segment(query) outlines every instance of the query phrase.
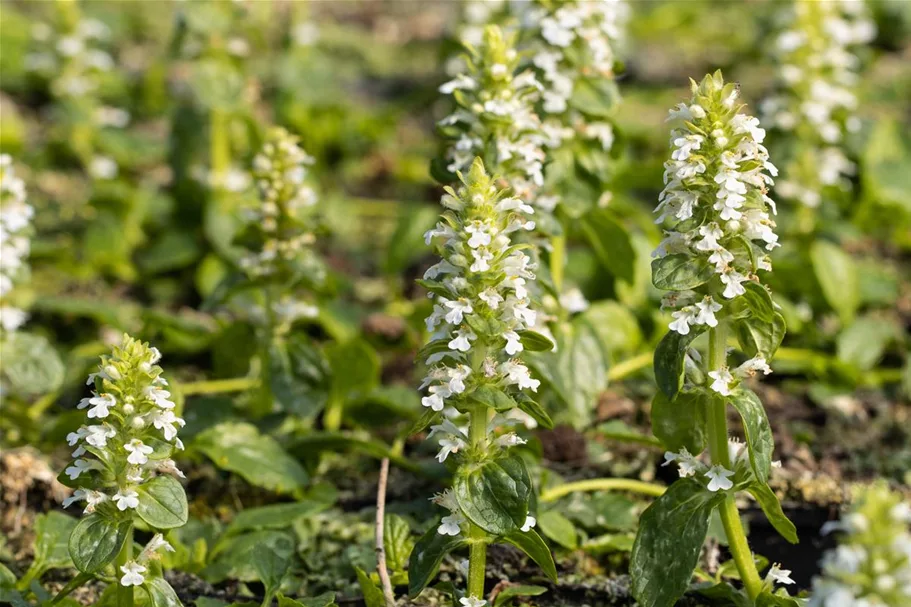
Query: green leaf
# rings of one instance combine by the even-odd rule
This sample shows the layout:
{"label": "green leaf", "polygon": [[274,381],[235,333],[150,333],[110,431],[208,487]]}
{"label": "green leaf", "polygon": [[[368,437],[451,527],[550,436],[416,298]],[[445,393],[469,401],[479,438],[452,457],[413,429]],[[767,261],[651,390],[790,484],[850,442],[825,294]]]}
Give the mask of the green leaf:
{"label": "green leaf", "polygon": [[250,423],[226,422],[212,427],[199,434],[194,441],[192,446],[210,458],[217,466],[240,475],[251,484],[282,493],[289,493],[302,488],[308,480],[307,474],[298,462],[289,455],[273,438],[260,434],[258,429]]}
{"label": "green leaf", "polygon": [[763,406],[758,396],[744,387],[740,387],[727,398],[740,415],[742,420],[752,470],[757,480],[763,483],[767,481],[770,473],[774,442],[771,428]]}
{"label": "green leaf", "polygon": [[700,595],[709,599],[712,605],[728,605],[731,607],[753,607],[751,602],[747,596],[741,591],[733,587],[728,583],[723,582],[710,586],[696,589],[696,592]]}
{"label": "green leaf", "polygon": [[678,452],[685,447],[691,454],[697,455],[705,449],[707,441],[706,419],[707,407],[712,397],[703,387],[690,390],[681,390],[672,401],[660,389],[654,396],[651,409],[652,432],[668,451]]}
{"label": "green leaf", "polygon": [[326,347],[326,356],[332,373],[331,388],[333,394],[346,400],[357,394],[367,394],[379,383],[380,361],[375,349],[368,343],[361,339],[355,339],[339,344],[331,344]]}
{"label": "green leaf", "polygon": [[136,510],[137,514],[151,527],[159,529],[169,529],[182,526],[187,523],[188,513],[188,506],[184,489],[176,479],[170,476],[158,476],[141,485],[137,489],[139,504]]}
{"label": "green leaf", "polygon": [[315,597],[307,598],[296,600],[285,597],[279,593],[278,597],[278,607],[336,607],[334,592],[327,592]]}
{"label": "green leaf", "polygon": [[479,386],[474,390],[467,394],[467,398],[473,401],[494,409],[499,412],[507,411],[516,407],[518,403],[502,390],[493,386],[484,384]]}
{"label": "green leaf", "polygon": [[587,239],[601,264],[612,274],[628,282],[633,280],[636,257],[636,252],[633,246],[628,232],[625,227],[615,220],[609,210],[602,208],[595,208],[588,212],[578,224],[583,234]]}
{"label": "green leaf", "polygon": [[34,564],[40,563],[42,568],[41,573],[37,574],[38,578],[47,569],[68,567],[73,564],[69,554],[68,544],[69,538],[77,524],[77,520],[60,512],[52,511],[36,517],[34,523],[34,531],[36,535],[34,550]]}
{"label": "green leaf", "polygon": [[437,531],[438,525],[432,525],[416,543],[410,557],[408,570],[409,580],[409,596],[414,598],[422,591],[436,574],[445,555],[464,545],[466,541],[460,536],[441,535]]}
{"label": "green leaf", "polygon": [[557,511],[550,510],[539,514],[537,518],[537,528],[547,537],[561,546],[568,549],[573,550],[578,547],[578,540],[575,527],[571,521]]}
{"label": "green leaf", "polygon": [[523,460],[518,456],[514,455],[484,462],[478,465],[462,467],[454,480],[454,493],[461,509],[469,520],[491,534],[498,535],[507,534],[524,525],[528,510],[531,493],[531,482]]}
{"label": "green leaf", "polygon": [[519,597],[538,596],[545,593],[549,590],[544,586],[525,585],[509,585],[497,594],[492,607],[505,607],[510,604],[513,598]]}
{"label": "green leaf", "polygon": [[750,357],[760,355],[767,360],[771,360],[783,340],[786,330],[786,323],[783,315],[775,311],[772,317],[772,321],[766,322],[752,317],[734,322],[734,326],[743,351]]}
{"label": "green leaf", "polygon": [[[328,364],[309,336],[295,334],[284,340],[276,340],[269,346],[269,393],[264,396],[274,400],[274,404],[286,411],[302,417],[312,417],[324,408],[328,397],[330,372]],[[273,401],[263,404],[267,411],[272,411]]]}
{"label": "green leaf", "polygon": [[285,535],[285,541],[279,541],[269,544],[255,544],[246,554],[247,560],[251,563],[256,573],[257,578],[264,584],[266,597],[272,597],[277,592],[288,573],[294,553],[295,544]]}
{"label": "green leaf", "polygon": [[546,429],[552,429],[554,424],[551,418],[541,405],[523,393],[519,393],[516,398],[519,408],[534,419],[539,425]]}
{"label": "green leaf", "polygon": [[325,500],[304,499],[293,503],[276,504],[243,510],[237,514],[225,531],[225,535],[235,535],[242,532],[253,530],[289,528],[298,518],[314,515],[329,508],[333,502]]}
{"label": "green leaf", "polygon": [[799,542],[795,525],[787,518],[782,509],[779,501],[776,495],[766,483],[755,483],[750,486],[748,490],[758,502],[766,516],[773,526],[779,533],[783,537],[790,543],[795,544]]}
{"label": "green leaf", "polygon": [[746,292],[740,297],[738,301],[745,305],[752,317],[765,322],[772,322],[774,314],[776,313],[770,292],[763,286],[757,283],[748,281],[743,284]]}
{"label": "green leaf", "polygon": [[888,319],[866,316],[856,320],[839,334],[837,338],[837,355],[839,359],[854,366],[863,371],[867,371],[875,367],[883,355],[887,346],[895,339],[902,335],[902,329],[893,321]]}
{"label": "green leaf", "polygon": [[402,209],[399,215],[397,226],[390,239],[386,251],[386,255],[382,265],[384,273],[388,275],[402,275],[407,267],[425,253],[424,234],[434,226],[439,216],[439,210],[432,206],[414,204]]}
{"label": "green leaf", "polygon": [[669,400],[673,400],[684,385],[684,365],[686,352],[693,340],[706,330],[706,327],[699,325],[690,326],[690,331],[686,336],[674,331],[670,331],[664,336],[655,349],[654,362],[654,369],[657,385]]}
{"label": "green leaf", "polygon": [[414,546],[410,527],[406,520],[397,514],[386,514],[384,520],[384,535],[383,542],[388,568],[394,572],[404,570]]}
{"label": "green leaf", "polygon": [[16,332],[6,335],[5,341],[0,345],[3,355],[2,375],[9,383],[9,389],[11,393],[27,397],[33,397],[52,392],[59,388],[64,379],[65,369],[56,351],[44,336],[23,332]]}
{"label": "green leaf", "polygon": [[[160,577],[154,577],[147,580],[141,587],[147,594],[148,602],[144,603],[150,607],[184,607],[174,590],[166,580]],[[137,601],[141,606],[143,601]]]}
{"label": "green leaf", "polygon": [[653,260],[651,264],[653,285],[657,288],[663,290],[679,291],[693,289],[709,281],[715,274],[714,267],[706,260],[702,258],[694,259],[686,254],[674,254]]}
{"label": "green leaf", "polygon": [[538,375],[542,377],[553,390],[556,395],[566,406],[564,418],[577,427],[584,427],[590,423],[592,415],[598,395],[607,387],[607,372],[609,361],[609,356],[595,328],[584,317],[578,316],[571,324],[565,325],[558,338],[558,348],[556,352],[543,352],[530,355],[527,359]]}
{"label": "green leaf", "polygon": [[839,315],[844,323],[850,322],[857,310],[859,303],[859,292],[857,272],[854,260],[840,247],[833,243],[822,240],[817,240],[812,243],[810,250],[810,257],[813,269],[827,302]]}
{"label": "green leaf", "polygon": [[440,413],[428,407],[425,407],[421,415],[412,425],[404,436],[410,436],[422,432],[432,425]]}
{"label": "green leaf", "polygon": [[553,582],[557,582],[557,576],[556,567],[551,552],[541,537],[531,528],[529,531],[525,532],[518,530],[512,532],[502,538],[506,542],[511,544],[520,549],[540,566],[544,572]]}
{"label": "green leaf", "polygon": [[780,594],[773,594],[768,591],[763,592],[756,598],[756,607],[801,607],[802,602],[787,595],[785,589],[781,589],[777,592],[785,593],[784,595]]}
{"label": "green leaf", "polygon": [[556,345],[546,336],[531,330],[523,330],[518,332],[523,346],[526,351],[533,352],[543,352],[552,351]]}
{"label": "green leaf", "polygon": [[114,560],[120,551],[132,526],[132,521],[128,519],[122,520],[114,520],[98,512],[88,515],[79,521],[70,536],[68,546],[70,555],[76,568],[85,573],[94,573],[99,571]]}
{"label": "green leaf", "polygon": [[[203,573],[206,580],[212,583],[218,583],[226,579],[231,578],[246,582],[261,580],[265,577],[273,577],[281,572],[281,560],[291,560],[295,552],[295,538],[289,531],[263,530],[234,536],[219,542],[213,552],[209,563]],[[271,561],[267,567],[254,563],[254,550],[258,547],[276,553],[265,557]]]}
{"label": "green leaf", "polygon": [[684,477],[671,485],[665,493],[654,501],[642,514],[638,533],[632,550],[630,570],[632,581],[632,593],[643,607],[671,607],[688,587],[705,539],[711,513],[724,498],[723,494],[709,492],[696,480]]}
{"label": "green leaf", "polygon": [[386,607],[385,600],[382,590],[374,584],[367,573],[359,567],[355,567],[358,583],[362,592],[364,602],[367,607]]}

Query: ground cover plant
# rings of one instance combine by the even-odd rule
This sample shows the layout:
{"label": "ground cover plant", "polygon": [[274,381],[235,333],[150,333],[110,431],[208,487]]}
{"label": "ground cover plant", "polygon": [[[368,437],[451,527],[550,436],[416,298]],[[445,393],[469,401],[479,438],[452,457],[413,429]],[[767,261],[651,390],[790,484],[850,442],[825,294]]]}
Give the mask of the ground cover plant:
{"label": "ground cover plant", "polygon": [[892,0],[791,0],[760,2],[577,0],[410,2],[0,0],[0,605],[125,607],[564,606],[903,607],[911,603],[911,172],[910,4]]}

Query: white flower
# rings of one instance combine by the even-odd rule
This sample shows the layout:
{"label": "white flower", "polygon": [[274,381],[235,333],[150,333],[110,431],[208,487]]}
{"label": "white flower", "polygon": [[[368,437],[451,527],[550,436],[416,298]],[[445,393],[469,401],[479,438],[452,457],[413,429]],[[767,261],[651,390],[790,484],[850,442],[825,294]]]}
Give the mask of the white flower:
{"label": "white flower", "polygon": [[76,459],[71,466],[66,468],[65,473],[69,476],[70,480],[76,480],[83,472],[97,468],[95,462],[83,459]]}
{"label": "white flower", "polygon": [[519,529],[523,532],[527,532],[536,526],[537,521],[534,516],[528,515],[523,526]]}
{"label": "white flower", "polygon": [[463,607],[485,607],[488,601],[474,597],[464,597],[460,599],[460,605]]}
{"label": "white flower", "polygon": [[665,452],[665,461],[661,466],[666,466],[673,462],[678,463],[678,472],[681,478],[693,476],[699,471],[703,469],[703,465],[684,447],[678,453],[670,452]]}
{"label": "white flower", "polygon": [[463,320],[463,315],[473,312],[473,308],[468,300],[464,299],[454,300],[456,301],[451,300],[444,302],[444,306],[449,309],[445,316],[446,322],[455,325],[461,324]]}
{"label": "white flower", "polygon": [[124,575],[120,579],[120,584],[125,587],[134,586],[139,586],[145,583],[145,579],[142,574],[146,572],[146,567],[134,561],[130,561],[119,568]]}
{"label": "white flower", "polygon": [[461,533],[461,525],[467,521],[461,513],[453,513],[442,518],[440,524],[437,529],[438,535],[457,536]]}
{"label": "white flower", "polygon": [[791,570],[787,570],[781,569],[779,564],[773,564],[766,576],[766,580],[770,585],[773,583],[786,584],[795,584],[794,580],[790,578]]}
{"label": "white flower", "polygon": [[105,393],[100,395],[96,395],[84,401],[87,405],[80,404],[79,408],[84,408],[88,405],[92,406],[87,413],[87,417],[100,419],[105,418],[109,415],[109,409],[116,405],[116,399],[110,394]]}
{"label": "white flower", "polygon": [[131,508],[137,508],[139,504],[138,493],[133,490],[127,490],[125,491],[121,489],[113,496],[113,500],[120,511],[124,511]]}
{"label": "white flower", "polygon": [[715,312],[721,311],[722,305],[713,301],[712,296],[705,296],[703,300],[695,303],[695,305],[698,310],[693,323],[713,327],[717,326],[718,322],[715,316]]}
{"label": "white flower", "polygon": [[762,356],[758,355],[746,361],[734,369],[734,375],[745,378],[755,376],[756,372],[760,371],[765,375],[769,375],[772,371],[765,359]]}
{"label": "white flower", "polygon": [[155,386],[146,387],[145,395],[159,407],[163,409],[173,409],[176,404],[169,400],[170,392]]}
{"label": "white flower", "polygon": [[168,552],[175,552],[174,547],[168,542],[164,538],[162,534],[156,533],[147,544],[138,557],[138,561],[145,562],[153,558],[156,558],[158,552],[163,549]]}
{"label": "white flower", "polygon": [[99,448],[103,448],[107,446],[107,440],[116,436],[116,430],[112,427],[105,425],[94,425],[85,428],[85,442],[92,446]]}
{"label": "white flower", "polygon": [[461,352],[467,352],[471,349],[471,345],[470,341],[476,339],[477,337],[475,333],[469,329],[458,329],[455,333],[455,337],[447,344],[450,349]]}
{"label": "white flower", "polygon": [[140,439],[131,439],[129,443],[124,444],[124,448],[129,454],[127,460],[130,464],[139,465],[145,464],[148,460],[147,456],[153,452],[153,448],[144,444]]}
{"label": "white flower", "polygon": [[724,396],[729,396],[731,392],[730,384],[734,382],[734,378],[727,367],[724,367],[716,371],[710,371],[708,374],[710,378],[714,380],[710,387],[712,390]]}
{"label": "white flower", "polygon": [[177,427],[184,427],[185,421],[174,414],[173,410],[167,409],[162,411],[153,412],[152,417],[153,426],[157,429],[161,430],[166,440],[170,441],[177,437]]}
{"label": "white flower", "polygon": [[687,335],[690,331],[689,326],[696,323],[697,313],[697,309],[691,306],[685,306],[679,310],[672,312],[671,316],[675,319],[668,325],[670,329],[682,335]]}
{"label": "white flower", "polygon": [[573,288],[560,295],[560,305],[570,313],[578,313],[583,312],[589,308],[589,302],[579,288]]}
{"label": "white flower", "polygon": [[506,374],[506,382],[512,384],[517,384],[520,389],[530,389],[536,393],[541,381],[531,378],[528,368],[523,364],[516,361],[508,361],[501,364],[500,371]]}
{"label": "white flower", "polygon": [[511,356],[513,356],[523,351],[523,347],[520,336],[514,331],[508,331],[502,334],[506,341],[505,352]]}
{"label": "white flower", "polygon": [[727,490],[733,488],[733,483],[728,477],[734,476],[734,472],[719,465],[714,465],[706,472],[704,474],[710,481],[707,486],[707,490],[714,492],[721,490]]}
{"label": "white flower", "polygon": [[91,176],[97,179],[106,180],[114,179],[118,173],[118,167],[116,161],[109,157],[103,156],[94,156],[91,160],[88,170]]}

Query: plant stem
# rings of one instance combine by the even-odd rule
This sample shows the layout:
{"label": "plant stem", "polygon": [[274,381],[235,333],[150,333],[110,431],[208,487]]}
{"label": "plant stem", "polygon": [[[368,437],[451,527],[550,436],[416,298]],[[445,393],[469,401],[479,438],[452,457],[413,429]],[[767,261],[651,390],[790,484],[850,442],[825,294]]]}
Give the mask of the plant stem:
{"label": "plant stem", "polygon": [[180,391],[184,396],[206,394],[215,394],[233,392],[242,392],[253,388],[257,386],[259,382],[257,378],[229,378],[231,379],[209,380],[188,383],[180,385]]}
{"label": "plant stem", "polygon": [[[468,579],[468,596],[480,599],[484,599],[486,575],[486,564],[487,532],[474,524],[470,524],[469,572]],[[470,441],[473,448],[482,450],[486,449],[487,425],[489,412],[487,407],[480,406],[470,413]]]}
{"label": "plant stem", "polygon": [[377,491],[377,499],[375,536],[377,565],[377,570],[383,592],[386,607],[395,607],[395,600],[392,586],[387,567],[384,543],[384,526],[386,494],[389,466],[389,458],[382,458]]}
{"label": "plant stem", "polygon": [[605,491],[615,490],[633,492],[657,497],[665,493],[666,487],[656,484],[632,479],[616,478],[599,478],[567,483],[542,491],[539,497],[539,502],[544,503],[555,501],[561,497],[576,492]]}
{"label": "plant stem", "polygon": [[612,366],[607,373],[607,377],[609,381],[618,381],[625,378],[642,369],[647,367],[652,364],[654,356],[653,352],[647,352],[621,362]]}
{"label": "plant stem", "polygon": [[552,281],[558,295],[562,293],[563,282],[565,261],[566,243],[566,238],[565,233],[551,237],[550,268]]}
{"label": "plant stem", "polygon": [[[745,588],[751,600],[755,601],[761,590],[762,583],[755,565],[733,496],[729,493],[718,509],[728,542],[728,546]],[[728,446],[728,438],[725,399],[715,398],[708,404],[709,410],[707,414],[710,455],[713,464],[722,466],[727,469],[731,468]],[[711,371],[717,371],[726,366],[727,324],[723,321],[716,327],[709,331],[709,366]]]}
{"label": "plant stem", "polygon": [[119,577],[122,573],[121,567],[125,565],[132,559],[133,547],[133,528],[131,526],[122,549],[117,557],[115,569],[115,578],[118,578],[117,582],[117,607],[134,607],[134,586],[124,586],[119,583]]}

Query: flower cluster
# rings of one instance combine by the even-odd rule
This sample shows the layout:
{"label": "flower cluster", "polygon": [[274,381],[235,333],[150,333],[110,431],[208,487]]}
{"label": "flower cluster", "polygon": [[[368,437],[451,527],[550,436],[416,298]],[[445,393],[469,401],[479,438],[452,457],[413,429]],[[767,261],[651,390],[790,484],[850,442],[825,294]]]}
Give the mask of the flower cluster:
{"label": "flower cluster", "polygon": [[810,207],[817,207],[821,200],[820,191],[825,187],[847,184],[845,177],[852,175],[856,167],[841,149],[846,134],[859,130],[860,122],[855,113],[858,104],[854,89],[857,83],[860,61],[854,53],[855,48],[871,41],[875,34],[874,23],[867,17],[864,3],[847,0],[836,0],[821,2],[803,0],[791,3],[783,15],[785,22],[773,43],[771,52],[778,66],[779,93],[765,100],[761,107],[765,120],[771,128],[794,133],[798,142],[776,190],[779,195]]}
{"label": "flower cluster", "polygon": [[[667,466],[673,463],[677,463],[679,476],[682,478],[699,476],[707,481],[707,490],[714,492],[731,490],[735,483],[730,479],[741,472],[749,469],[748,452],[744,444],[736,439],[728,439],[728,452],[729,460],[733,469],[729,469],[721,465],[707,465],[701,461],[697,455],[692,454],[684,447],[678,452],[665,452],[665,461],[661,466]],[[776,461],[771,464],[775,467],[780,467],[780,461]]]}
{"label": "flower cluster", "polygon": [[240,241],[251,251],[240,261],[242,267],[253,276],[274,275],[283,271],[290,271],[305,258],[314,239],[309,220],[317,200],[315,191],[306,184],[308,166],[314,161],[297,143],[297,138],[281,128],[273,128],[269,134],[261,150],[253,160],[253,177],[260,196],[260,205],[246,210],[245,216],[248,226]]}
{"label": "flower cluster", "polygon": [[531,70],[518,71],[520,60],[513,35],[505,35],[499,27],[491,26],[485,29],[481,44],[476,47],[466,44],[470,54],[465,59],[465,71],[440,87],[441,93],[453,96],[458,108],[439,123],[441,130],[451,141],[445,153],[445,169],[451,173],[466,171],[476,156],[480,157],[503,178],[516,197],[543,210],[552,210],[556,203],[555,197],[539,195],[544,182],[545,145],[550,141],[534,108],[542,87]]}
{"label": "flower cluster", "polygon": [[822,576],[814,579],[813,592],[809,601],[810,607],[897,607],[911,605],[911,506],[900,494],[892,492],[883,483],[861,489],[850,511],[839,522],[829,523],[822,529],[824,533],[836,529],[844,534],[836,548],[826,553],[822,561]]}
{"label": "flower cluster", "polygon": [[[526,218],[535,211],[531,206],[497,189],[480,160],[476,158],[458,190],[447,187],[441,202],[446,209],[440,222],[424,236],[428,244],[433,244],[442,259],[426,271],[422,284],[430,290],[434,302],[433,311],[425,321],[432,340],[425,349],[429,371],[421,387],[429,393],[421,401],[425,407],[445,414],[470,411],[469,398],[477,402],[485,390],[494,390],[518,403],[523,397],[522,391],[536,392],[540,383],[517,356],[524,351],[523,332],[535,325],[536,313],[531,307],[529,289],[535,277],[532,260],[520,245],[513,244],[510,234],[534,228],[534,223]],[[441,462],[470,445],[468,433],[447,418],[431,428],[431,437],[439,437]],[[488,436],[493,436],[496,430],[519,422],[510,408],[486,420]],[[488,452],[524,443],[517,434],[509,432],[487,441]],[[454,534],[463,521],[456,505],[439,532]],[[448,508],[456,503],[443,495],[437,502]]]}
{"label": "flower cluster", "polygon": [[529,9],[524,17],[523,30],[531,30],[534,34],[531,51],[533,64],[540,71],[543,88],[541,95],[543,113],[550,116],[544,123],[545,130],[556,139],[573,137],[577,134],[583,138],[597,140],[605,152],[613,146],[614,132],[611,123],[597,118],[590,119],[570,106],[570,102],[579,80],[584,78],[590,87],[594,83],[612,83],[615,75],[615,49],[622,39],[629,14],[629,7],[624,0],[572,0],[558,3],[541,2]]}
{"label": "flower cluster", "polygon": [[18,307],[7,303],[14,286],[26,269],[24,260],[28,256],[30,249],[29,229],[34,210],[26,201],[26,191],[24,181],[16,175],[10,155],[2,154],[0,158],[0,334],[14,331],[24,323],[27,318],[26,313]]}
{"label": "flower cluster", "polygon": [[673,310],[669,328],[685,336],[693,325],[716,326],[719,318],[727,313],[731,302],[745,293],[744,282],[758,281],[757,270],[772,270],[768,254],[779,243],[769,211],[775,212],[775,205],[766,192],[778,170],[769,161],[768,152],[762,144],[765,134],[757,119],[740,112],[737,87],[723,82],[720,73],[706,77],[700,84],[692,83],[693,97],[690,104],[681,104],[671,112],[670,118],[683,120],[682,128],[674,129],[671,137],[672,155],[665,165],[665,185],[655,212],[660,214],[656,222],[665,226],[665,237],[654,254],[657,268],[689,267],[696,273],[698,286],[678,290],[671,286],[671,293],[663,300],[663,307]]}
{"label": "flower cluster", "polygon": [[153,478],[156,473],[168,473],[183,476],[170,457],[175,450],[183,450],[183,444],[176,435],[185,422],[174,413],[175,403],[171,401],[166,380],[161,376],[162,370],[157,364],[161,357],[157,349],[126,335],[110,356],[103,356],[97,371],[90,374],[86,384],[94,387],[92,396],[82,399],[77,408],[86,410],[87,423],[66,436],[69,446],[76,447],[72,454],[74,461],[64,472],[67,478],[79,487],[63,505],[68,506],[78,501],[87,504],[83,512],[92,513],[99,505],[110,501],[121,512],[136,508],[139,504],[138,488]]}
{"label": "flower cluster", "polygon": [[32,29],[32,36],[37,46],[41,48],[25,57],[25,68],[41,76],[51,78],[51,92],[59,98],[78,100],[95,94],[99,86],[99,74],[110,71],[114,68],[114,61],[110,54],[100,46],[110,37],[110,29],[103,23],[95,19],[80,19],[71,28],[64,18],[60,20],[64,25],[58,32],[48,23],[36,23]]}

